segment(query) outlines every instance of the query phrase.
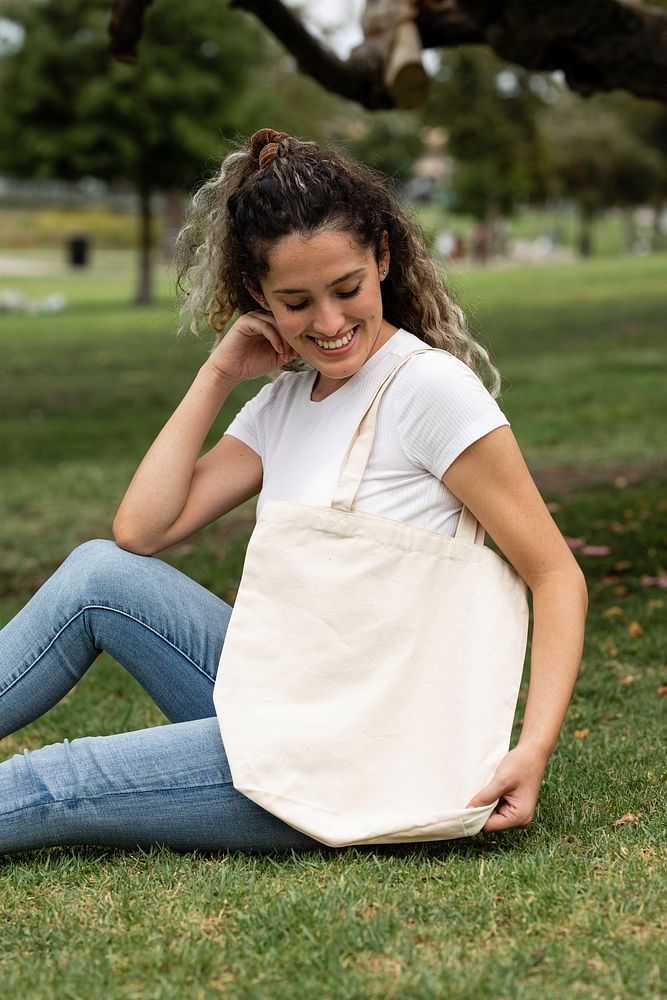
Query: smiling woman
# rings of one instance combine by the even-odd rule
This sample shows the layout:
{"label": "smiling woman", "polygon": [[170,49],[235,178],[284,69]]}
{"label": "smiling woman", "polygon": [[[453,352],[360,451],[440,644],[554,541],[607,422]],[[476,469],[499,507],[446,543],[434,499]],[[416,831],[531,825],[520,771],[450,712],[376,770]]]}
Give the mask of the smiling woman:
{"label": "smiling woman", "polygon": [[[182,284],[190,287],[184,308],[194,327],[204,313],[219,338],[135,473],[113,522],[114,541],[89,541],[74,552],[0,634],[0,736],[24,726],[62,698],[103,649],[137,677],[171,722],[156,729],[56,744],[0,764],[0,852],[68,842],[212,849],[305,849],[330,844],[443,838],[530,824],[546,764],[562,724],[580,661],[587,600],[582,574],[535,487],[498,401],[500,376],[452,300],[411,221],[384,180],[334,152],[265,128],[229,157],[196,197],[192,219],[183,233]],[[256,495],[258,519],[235,609],[153,556]],[[202,456],[203,441],[234,386],[281,370],[237,415],[218,442]],[[526,639],[528,591],[532,592],[534,616],[528,697],[519,742],[507,752]],[[296,791],[317,801],[322,825],[306,816]],[[507,560],[483,545],[487,530]]]}
{"label": "smiling woman", "polygon": [[378,262],[370,249],[358,246],[348,233],[328,228],[306,237],[297,234],[281,238],[268,256],[269,270],[261,282],[263,295],[251,292],[275,317],[282,336],[295,353],[319,371],[311,398],[322,399],[338,388],[360,368],[396,331],[396,327],[383,318],[380,282],[388,275],[389,253],[386,243]]}

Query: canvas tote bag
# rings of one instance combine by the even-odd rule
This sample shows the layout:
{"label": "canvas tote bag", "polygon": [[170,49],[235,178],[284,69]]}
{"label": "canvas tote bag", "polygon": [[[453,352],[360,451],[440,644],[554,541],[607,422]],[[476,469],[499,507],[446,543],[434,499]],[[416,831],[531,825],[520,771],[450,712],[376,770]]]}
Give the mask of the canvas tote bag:
{"label": "canvas tote bag", "polygon": [[484,545],[484,530],[465,506],[453,537],[354,509],[354,500],[370,455],[379,400],[399,368],[420,350],[403,357],[380,387],[350,443],[330,508],[286,501],[266,501],[249,543],[241,583],[223,648],[214,691],[214,702],[236,789],[295,828],[330,846],[451,839],[478,833],[495,806],[466,808],[466,804],[490,779],[508,748],[526,647],[528,619],[527,587],[511,565]]}

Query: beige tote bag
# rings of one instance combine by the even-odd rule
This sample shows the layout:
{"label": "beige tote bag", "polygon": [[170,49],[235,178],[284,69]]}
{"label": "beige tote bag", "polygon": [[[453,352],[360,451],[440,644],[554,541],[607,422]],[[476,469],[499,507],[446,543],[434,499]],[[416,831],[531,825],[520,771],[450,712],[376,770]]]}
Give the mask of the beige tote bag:
{"label": "beige tote bag", "polygon": [[354,500],[371,452],[379,400],[396,372],[415,352],[402,358],[378,390],[350,443],[331,508],[286,501],[266,501],[249,543],[242,578],[219,665],[213,697],[235,787],[248,798],[315,839],[331,846],[452,839],[478,833],[495,807],[466,808],[466,803],[488,782],[508,748],[526,647],[528,619],[527,587],[511,565],[484,544],[484,530],[464,506],[454,538],[354,509]]}

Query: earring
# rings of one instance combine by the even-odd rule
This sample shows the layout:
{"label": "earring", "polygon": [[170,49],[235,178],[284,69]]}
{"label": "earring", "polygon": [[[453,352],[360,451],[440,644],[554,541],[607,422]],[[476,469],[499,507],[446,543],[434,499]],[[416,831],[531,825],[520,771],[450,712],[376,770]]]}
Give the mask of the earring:
{"label": "earring", "polygon": [[269,310],[269,306],[265,299],[261,299],[260,302],[262,308],[268,311]]}
{"label": "earring", "polygon": [[386,278],[386,277],[388,273],[388,269],[389,268],[385,267],[382,273],[382,279]]}

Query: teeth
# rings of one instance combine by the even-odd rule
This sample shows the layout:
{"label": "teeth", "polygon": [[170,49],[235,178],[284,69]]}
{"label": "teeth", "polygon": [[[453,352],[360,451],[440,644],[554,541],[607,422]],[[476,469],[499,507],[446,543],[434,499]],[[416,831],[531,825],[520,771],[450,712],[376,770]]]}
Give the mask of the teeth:
{"label": "teeth", "polygon": [[314,338],[317,345],[323,349],[333,349],[345,346],[350,342],[354,334],[355,330],[353,330],[341,338],[334,341],[325,341]]}

